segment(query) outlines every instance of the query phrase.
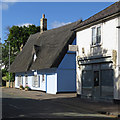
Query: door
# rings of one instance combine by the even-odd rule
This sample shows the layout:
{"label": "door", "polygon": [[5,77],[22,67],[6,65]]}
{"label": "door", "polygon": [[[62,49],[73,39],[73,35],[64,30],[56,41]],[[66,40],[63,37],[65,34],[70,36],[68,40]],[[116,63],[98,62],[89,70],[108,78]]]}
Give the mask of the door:
{"label": "door", "polygon": [[100,72],[98,71],[94,71],[94,79],[93,83],[94,81],[93,92],[93,97],[95,98],[99,98],[100,96]]}
{"label": "door", "polygon": [[56,83],[57,80],[55,76],[55,74],[48,74],[47,77],[47,83],[46,81],[47,87],[47,91],[45,92],[52,94],[56,94],[57,90],[57,81]]}

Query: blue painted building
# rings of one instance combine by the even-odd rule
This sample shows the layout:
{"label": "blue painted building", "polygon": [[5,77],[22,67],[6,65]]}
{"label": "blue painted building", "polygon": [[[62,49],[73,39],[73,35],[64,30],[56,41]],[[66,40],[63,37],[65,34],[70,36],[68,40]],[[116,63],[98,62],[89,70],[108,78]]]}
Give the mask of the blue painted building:
{"label": "blue painted building", "polygon": [[76,39],[75,32],[71,30],[74,27],[79,23],[82,21],[78,21],[61,27],[49,30],[47,30],[47,20],[43,14],[43,18],[41,20],[41,31],[42,32],[31,35],[28,40],[23,49],[15,59],[11,66],[11,67],[10,71],[14,73],[15,73],[15,88],[19,88],[20,85],[23,85],[24,88],[27,84],[32,90],[39,90],[47,92],[45,93],[55,94],[61,92],[76,92],[76,54],[77,53],[68,51],[68,46],[72,44],[76,45]]}

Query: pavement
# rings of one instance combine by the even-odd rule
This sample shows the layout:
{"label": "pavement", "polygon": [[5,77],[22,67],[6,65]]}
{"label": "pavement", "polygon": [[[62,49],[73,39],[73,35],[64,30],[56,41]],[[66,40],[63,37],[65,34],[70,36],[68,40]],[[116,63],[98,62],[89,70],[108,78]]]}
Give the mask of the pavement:
{"label": "pavement", "polygon": [[77,96],[76,93],[61,93],[54,95],[39,91],[26,91],[13,88],[2,88],[2,118],[5,119],[47,119],[45,120],[52,119],[58,119],[56,120],[71,119],[69,120],[75,119],[75,120],[79,119],[85,120],[89,119],[96,120],[105,120],[109,119],[113,120],[113,119],[117,120],[120,119],[119,117],[120,111],[120,104],[115,104],[111,102],[101,102],[84,99],[80,99],[79,97],[75,97]]}

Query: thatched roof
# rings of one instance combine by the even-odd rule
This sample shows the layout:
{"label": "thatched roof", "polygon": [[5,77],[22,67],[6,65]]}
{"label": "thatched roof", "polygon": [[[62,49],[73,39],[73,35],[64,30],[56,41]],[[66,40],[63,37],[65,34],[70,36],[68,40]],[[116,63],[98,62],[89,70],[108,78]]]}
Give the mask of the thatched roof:
{"label": "thatched roof", "polygon": [[[82,21],[78,21],[61,27],[49,30],[42,33],[38,33],[31,35],[30,36],[22,51],[18,54],[11,66],[10,72],[14,72],[12,73],[19,72],[25,72],[31,70],[38,70],[42,69],[58,67],[63,58],[67,52],[68,48],[68,46],[70,43],[71,45],[74,40],[76,36],[74,31],[72,31],[70,30],[81,22]],[[37,56],[37,58],[34,62],[33,57],[35,53]]]}
{"label": "thatched roof", "polygon": [[117,13],[120,13],[120,1],[116,2],[110,6],[101,11],[87,19],[79,24],[75,27],[72,29],[76,31],[80,29],[78,28],[84,27],[99,20],[106,18],[113,15]]}

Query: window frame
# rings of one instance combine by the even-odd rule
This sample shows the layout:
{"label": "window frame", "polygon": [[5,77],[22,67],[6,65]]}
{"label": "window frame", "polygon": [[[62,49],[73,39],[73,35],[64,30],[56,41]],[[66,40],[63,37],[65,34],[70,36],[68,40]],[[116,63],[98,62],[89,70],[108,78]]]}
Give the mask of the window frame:
{"label": "window frame", "polygon": [[28,75],[25,75],[25,86],[29,85],[28,84]]}
{"label": "window frame", "polygon": [[23,79],[21,75],[18,75],[17,78],[17,84],[18,86],[23,85]]}
{"label": "window frame", "polygon": [[38,88],[40,88],[41,82],[40,84],[41,79],[39,74],[38,77]]}
{"label": "window frame", "polygon": [[[34,75],[32,79],[32,87],[36,88],[40,88],[40,75]],[[35,78],[35,77],[36,77],[37,78]],[[36,82],[35,80],[36,79]],[[38,84],[35,84],[36,83]]]}
{"label": "window frame", "polygon": [[[91,29],[91,47],[102,45],[102,25],[100,24],[98,25],[92,26]],[[93,36],[93,30],[95,27],[95,36]],[[100,36],[98,33],[98,28],[100,28]],[[97,42],[99,37],[100,37],[100,42]],[[93,37],[95,38],[95,42],[94,44]]]}
{"label": "window frame", "polygon": [[45,74],[42,74],[42,82],[45,82]]}
{"label": "window frame", "polygon": [[[38,86],[38,77],[37,75],[34,75],[32,81],[32,87],[33,87],[37,88]],[[36,83],[37,83],[37,85],[35,84]],[[34,80],[36,79],[36,81]],[[36,78],[35,78],[35,77],[36,77]]]}

